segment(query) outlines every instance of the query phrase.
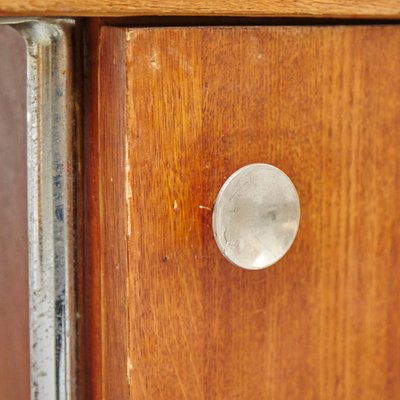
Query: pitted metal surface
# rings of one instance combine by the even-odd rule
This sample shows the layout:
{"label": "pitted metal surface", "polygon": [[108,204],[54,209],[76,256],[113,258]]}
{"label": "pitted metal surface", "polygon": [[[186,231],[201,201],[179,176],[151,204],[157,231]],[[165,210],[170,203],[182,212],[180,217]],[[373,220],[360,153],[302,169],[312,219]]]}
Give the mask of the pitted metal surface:
{"label": "pitted metal surface", "polygon": [[31,393],[31,400],[47,400],[75,399],[77,395],[77,359],[75,281],[76,266],[75,245],[76,207],[74,149],[75,139],[72,48],[72,34],[75,21],[67,19],[3,18],[0,23],[11,25],[20,32],[25,40],[27,49],[27,142],[29,261],[29,286]]}

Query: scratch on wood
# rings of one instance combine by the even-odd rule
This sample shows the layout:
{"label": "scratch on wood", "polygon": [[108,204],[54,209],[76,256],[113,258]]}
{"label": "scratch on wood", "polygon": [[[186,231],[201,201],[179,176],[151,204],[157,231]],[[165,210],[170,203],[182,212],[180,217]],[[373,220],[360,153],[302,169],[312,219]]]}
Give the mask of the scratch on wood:
{"label": "scratch on wood", "polygon": [[131,380],[131,372],[133,368],[132,362],[129,356],[127,358],[127,376],[129,383]]}
{"label": "scratch on wood", "polygon": [[129,158],[129,153],[128,138],[126,135],[125,140],[125,195],[127,214],[127,233],[128,239],[131,235],[131,208],[132,190],[130,180],[130,171],[131,173]]}

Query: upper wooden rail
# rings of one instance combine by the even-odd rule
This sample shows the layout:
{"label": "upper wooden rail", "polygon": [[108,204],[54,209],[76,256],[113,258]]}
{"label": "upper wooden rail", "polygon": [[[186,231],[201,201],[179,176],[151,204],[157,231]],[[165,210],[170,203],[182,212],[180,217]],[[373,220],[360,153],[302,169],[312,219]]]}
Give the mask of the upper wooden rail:
{"label": "upper wooden rail", "polygon": [[177,15],[200,16],[212,15],[239,16],[304,17],[359,18],[383,18],[396,19],[400,18],[400,0],[320,0],[316,1],[308,0],[11,0],[0,0],[0,15],[39,16],[123,16],[158,15]]}

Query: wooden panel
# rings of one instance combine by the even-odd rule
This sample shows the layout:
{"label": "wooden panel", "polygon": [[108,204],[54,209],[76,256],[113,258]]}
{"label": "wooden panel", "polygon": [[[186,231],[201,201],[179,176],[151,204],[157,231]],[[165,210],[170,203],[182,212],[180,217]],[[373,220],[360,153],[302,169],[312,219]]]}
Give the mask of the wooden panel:
{"label": "wooden panel", "polygon": [[[90,147],[93,158],[88,170],[92,201],[90,219],[91,287],[91,371],[97,378],[92,381],[93,398],[144,399],[392,399],[400,397],[400,224],[400,175],[400,29],[396,26],[338,26],[334,27],[246,27],[129,29],[108,27],[101,28],[98,57],[94,57],[93,74],[94,95]],[[290,252],[279,263],[263,271],[244,271],[229,264],[219,252],[212,236],[211,218],[213,203],[224,180],[239,167],[254,162],[271,163],[286,172],[298,188],[302,209],[302,219],[298,236]]]}
{"label": "wooden panel", "polygon": [[[86,144],[87,170],[87,210],[89,223],[87,227],[87,245],[89,249],[87,256],[88,267],[85,279],[86,290],[90,297],[87,303],[87,322],[89,326],[87,330],[87,348],[91,349],[88,355],[88,365],[87,398],[103,398],[103,393],[109,394],[106,398],[128,399],[126,385],[115,384],[125,374],[126,364],[119,364],[121,358],[126,360],[127,326],[119,317],[126,312],[126,305],[123,301],[127,279],[127,268],[125,234],[126,217],[123,208],[119,214],[107,211],[113,209],[115,205],[124,201],[124,175],[125,153],[107,149],[123,149],[125,126],[125,99],[121,88],[125,87],[124,52],[125,48],[124,43],[125,33],[121,30],[114,30],[100,42],[99,55],[96,50],[98,29],[96,21],[92,22],[91,29],[93,42],[89,44],[93,51],[89,58],[91,74],[90,91],[93,99],[89,123],[92,135]],[[96,74],[96,64],[99,58],[108,58],[114,62],[103,64]],[[113,275],[113,279],[105,279],[104,270]],[[111,338],[107,345],[102,340],[106,337]],[[109,95],[114,99],[111,105],[108,101]],[[114,293],[110,297],[105,293]],[[107,131],[112,126],[112,132]],[[101,120],[96,119],[101,115]]]}
{"label": "wooden panel", "polygon": [[71,0],[64,2],[57,0],[15,0],[11,2],[6,0],[0,0],[0,15],[77,16],[130,16],[153,15],[210,15],[241,16],[308,17],[385,18],[400,18],[400,6],[398,0],[368,0],[361,2],[357,0],[337,0],[333,2],[329,0],[314,1],[310,0],[203,0],[105,0],[101,1],[93,0]]}
{"label": "wooden panel", "polygon": [[0,60],[0,243],[0,399],[27,400],[30,394],[29,385],[28,277],[28,267],[26,193],[26,145],[25,100],[26,96],[25,61],[25,47],[22,39],[18,33],[9,27],[0,26],[0,47],[2,56]]}

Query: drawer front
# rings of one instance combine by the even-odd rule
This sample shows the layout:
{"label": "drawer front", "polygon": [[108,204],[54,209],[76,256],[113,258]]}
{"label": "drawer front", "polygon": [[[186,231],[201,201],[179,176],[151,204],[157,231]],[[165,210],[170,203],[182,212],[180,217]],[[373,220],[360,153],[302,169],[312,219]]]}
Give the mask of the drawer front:
{"label": "drawer front", "polygon": [[[392,399],[400,396],[400,207],[400,133],[400,26],[313,26],[144,28],[104,27],[91,35],[95,42],[92,60],[91,114],[88,147],[88,283],[91,392],[94,398],[123,399]],[[301,206],[301,224],[291,250],[276,264],[261,271],[247,271],[233,266],[224,258],[213,239],[212,206],[223,183],[236,169],[251,163],[269,163],[285,171],[297,188]]]}

